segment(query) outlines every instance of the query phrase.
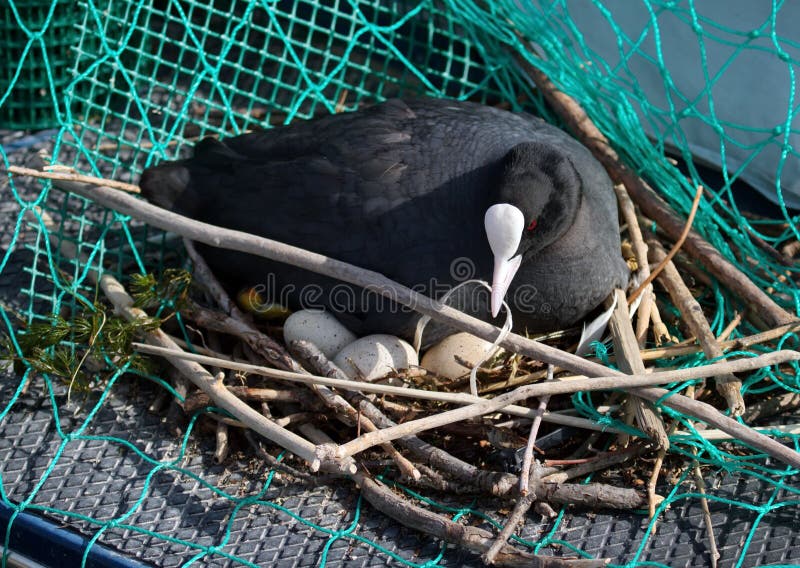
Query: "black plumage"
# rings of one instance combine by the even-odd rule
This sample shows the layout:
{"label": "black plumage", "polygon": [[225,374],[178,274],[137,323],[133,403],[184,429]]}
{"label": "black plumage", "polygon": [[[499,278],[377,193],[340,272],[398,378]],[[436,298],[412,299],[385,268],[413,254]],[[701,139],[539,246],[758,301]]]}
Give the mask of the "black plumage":
{"label": "black plumage", "polygon": [[[562,131],[534,117],[470,103],[428,99],[394,100],[351,113],[344,113],[217,141],[206,138],[197,144],[192,158],[145,170],[140,184],[148,200],[202,221],[275,239],[380,272],[406,285],[438,296],[468,275],[492,282],[493,258],[484,227],[484,214],[493,203],[508,203],[522,210],[526,225],[517,251],[523,259],[506,295],[515,317],[515,328],[538,332],[575,324],[600,303],[615,286],[625,286],[628,272],[620,254],[617,212],[611,182],[602,167],[583,146]],[[359,289],[285,264],[205,246],[202,253],[214,271],[231,288],[264,285],[273,300],[286,300],[294,307],[326,307],[357,333],[386,332],[409,336],[415,321],[414,314]],[[487,320],[487,294],[460,295],[460,307]]]}

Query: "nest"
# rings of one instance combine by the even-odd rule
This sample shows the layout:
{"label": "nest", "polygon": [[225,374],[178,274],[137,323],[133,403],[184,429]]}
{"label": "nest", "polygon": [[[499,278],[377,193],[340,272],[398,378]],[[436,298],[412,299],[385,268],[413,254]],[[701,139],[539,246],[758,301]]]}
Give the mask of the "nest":
{"label": "nest", "polygon": [[[623,253],[637,277],[631,291],[616,291],[608,305],[614,356],[598,348],[595,359],[572,355],[576,337],[574,329],[534,339],[509,334],[502,342],[505,352],[480,370],[478,398],[468,393],[466,380],[446,381],[421,369],[400,370],[372,383],[351,380],[310,343],[281,344],[280,325],[256,321],[229,298],[190,241],[184,241],[194,266],[192,279],[179,270],[133,281],[126,287],[110,275],[93,276],[111,309],[94,319],[75,319],[28,331],[27,363],[74,380],[79,376],[68,356],[47,359],[46,350],[68,336],[85,346],[80,363],[112,356],[117,367],[153,365],[156,359],[168,362],[174,398],[170,413],[187,415],[211,406],[221,410],[203,415],[216,440],[215,460],[224,462],[232,447],[244,448],[298,480],[349,478],[373,506],[402,523],[479,553],[488,564],[518,565],[535,560],[547,566],[601,566],[604,562],[540,557],[507,542],[530,506],[545,515],[554,515],[553,506],[648,510],[654,515],[661,498],[655,493],[658,478],[688,468],[700,469],[697,461],[667,453],[670,432],[685,431],[697,421],[710,425],[704,437],[726,436],[800,468],[800,454],[727,416],[741,416],[746,424],[775,415],[799,404],[796,396],[772,396],[748,407],[741,394],[741,380],[735,373],[798,361],[798,352],[777,350],[779,339],[799,324],[690,228],[703,189],[699,187],[689,219],[680,219],[643,181],[623,166],[606,141],[576,105],[533,68],[528,70],[551,104],[608,169],[617,186],[624,240]],[[163,212],[93,180],[61,172],[47,173],[59,186],[148,223],[199,240],[259,254],[272,254],[263,239],[206,230],[186,219],[164,216]],[[411,502],[392,489],[393,482],[448,493],[488,495],[508,501],[511,508],[500,533],[460,523]],[[701,305],[709,273],[739,298],[746,309],[716,338]],[[441,307],[430,299],[420,310],[453,326],[490,340],[498,333],[491,325]],[[755,344],[776,348],[762,355],[681,370],[681,357],[702,353],[710,360]],[[332,261],[327,274],[360,285],[377,284],[364,272]],[[577,394],[594,391],[593,420],[576,412]],[[736,327],[748,319],[767,331],[729,341]],[[380,281],[400,303],[410,303],[409,291],[396,283]],[[61,241],[61,254],[80,260],[80,251]],[[302,250],[288,254],[299,267],[308,262]],[[790,264],[794,260],[765,244],[772,256]],[[602,481],[579,483],[586,475],[598,472]],[[678,330],[691,339],[680,343],[671,330]],[[656,385],[685,385],[669,393]],[[620,426],[609,426],[609,416],[618,417]],[[649,362],[659,360],[660,368],[648,369]],[[638,306],[632,320],[629,305]],[[284,448],[292,455],[280,460]]]}

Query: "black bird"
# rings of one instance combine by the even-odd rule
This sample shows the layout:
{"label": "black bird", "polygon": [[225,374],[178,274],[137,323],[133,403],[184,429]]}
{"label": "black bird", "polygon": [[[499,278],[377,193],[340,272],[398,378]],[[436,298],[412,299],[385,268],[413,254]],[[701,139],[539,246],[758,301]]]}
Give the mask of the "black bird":
{"label": "black bird", "polygon": [[[627,284],[628,269],[621,257],[616,204],[610,179],[588,150],[564,132],[538,118],[471,103],[429,99],[393,100],[354,112],[333,115],[218,141],[209,137],[198,143],[191,158],[146,169],[140,182],[144,195],[152,202],[198,220],[267,237],[374,270],[408,286],[437,297],[469,276],[492,282],[492,294],[461,294],[457,306],[485,320],[497,315],[504,296],[512,309],[516,330],[547,331],[575,324],[595,308],[614,287]],[[212,270],[232,289],[263,285],[269,300],[287,302],[293,307],[320,307],[332,310],[355,333],[387,332],[410,337],[417,315],[358,288],[278,262],[211,247],[201,249]]]}

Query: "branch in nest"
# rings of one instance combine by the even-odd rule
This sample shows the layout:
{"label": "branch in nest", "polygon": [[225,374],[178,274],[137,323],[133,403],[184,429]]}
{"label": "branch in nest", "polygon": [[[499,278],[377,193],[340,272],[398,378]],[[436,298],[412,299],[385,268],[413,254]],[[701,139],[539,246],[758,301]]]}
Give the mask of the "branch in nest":
{"label": "branch in nest", "polygon": [[[212,322],[218,325],[217,331],[222,330],[228,333],[232,333],[244,341],[256,355],[287,370],[307,375],[306,371],[281,345],[246,321],[242,312],[237,308],[218,281],[210,268],[189,239],[184,239],[184,243],[188,245],[195,267],[196,275],[222,306],[227,306],[230,316],[222,314],[193,305],[193,316],[199,324]],[[360,430],[371,432],[378,430],[374,424],[366,417],[357,412],[345,399],[327,387],[317,384],[309,384],[310,388],[335,415],[340,421],[349,426],[358,424]],[[420,474],[413,464],[398,452],[388,441],[381,446],[393,460],[403,474],[413,479],[419,479]]]}
{"label": "branch in nest", "polygon": [[[498,496],[507,494],[515,485],[517,477],[512,474],[484,471],[453,456],[443,450],[425,442],[415,436],[407,436],[396,441],[411,451],[416,459],[432,466],[465,483]],[[319,373],[332,378],[346,379],[344,372],[326,358],[324,354],[314,345],[304,341],[295,341],[291,346],[293,350]],[[380,428],[392,427],[397,425],[361,394],[350,393],[353,397],[350,401],[358,407],[360,412],[369,418]]]}
{"label": "branch in nest", "polygon": [[[305,393],[294,390],[279,390],[273,389],[229,386],[226,388],[238,398],[244,401],[255,402],[269,401],[302,403],[309,406],[311,394],[304,396]],[[196,392],[186,398],[183,405],[185,413],[190,414],[199,409],[208,406],[212,403],[211,398],[206,393],[200,392]]]}
{"label": "branch in nest", "polygon": [[[618,388],[622,385],[637,385],[684,381],[726,372],[740,372],[780,363],[800,360],[800,352],[789,350],[776,351],[751,358],[746,358],[693,368],[675,370],[638,376],[616,375],[560,382],[556,381],[526,386],[487,401],[474,397],[452,393],[441,393],[306,375],[251,365],[138,343],[134,343],[133,348],[142,352],[185,359],[236,370],[240,370],[297,382],[316,382],[330,386],[357,391],[387,393],[420,398],[470,404],[466,409],[457,409],[376,432],[366,434],[342,446],[340,451],[353,455],[377,444],[420,432],[450,422],[497,411],[507,412],[507,407],[514,401],[550,394],[566,394],[583,390],[605,390]],[[734,438],[790,464],[800,466],[800,454],[742,424],[725,416],[708,404],[672,394],[668,399],[673,407],[687,415],[696,417],[730,434]],[[654,402],[660,402],[666,391],[652,388],[636,388],[636,394]]]}
{"label": "branch in nest", "polygon": [[[388,279],[383,275],[288,245],[267,239],[202,223],[146,203],[110,188],[89,186],[76,182],[60,181],[59,186],[92,200],[104,206],[134,217],[155,227],[173,231],[204,243],[273,259],[376,291],[400,304],[410,307],[437,320],[492,342],[502,333],[497,327],[467,315]],[[800,466],[800,454],[751,430],[741,431],[742,426],[733,419],[723,415],[710,406],[658,388],[638,388],[633,391],[636,395],[672,408],[731,433],[749,444],[793,465]],[[600,376],[615,374],[604,366],[563,351],[514,334],[510,332],[499,344],[505,349],[589,376]],[[770,303],[760,311],[769,311],[769,306],[777,307],[764,293],[755,288]],[[690,235],[684,248],[692,241]],[[748,279],[749,286],[755,287]]]}
{"label": "branch in nest", "polygon": [[[8,173],[15,175],[33,177],[41,179],[57,180],[62,181],[69,181],[109,187],[132,193],[141,193],[140,188],[136,185],[114,180],[79,174],[69,168],[70,171],[42,171],[25,167],[11,165],[8,169]],[[59,168],[64,168],[64,166],[59,166]]]}
{"label": "branch in nest", "polygon": [[[621,370],[630,374],[645,374],[646,370],[640,354],[639,345],[632,327],[625,295],[622,290],[615,290],[616,304],[609,325],[614,344],[614,349],[618,364]],[[632,397],[628,399],[628,408],[635,414],[637,423],[642,431],[652,440],[658,449],[669,449],[669,440],[662,420],[654,406],[638,397]]]}
{"label": "branch in nest", "polygon": [[[654,259],[659,262],[666,260],[661,280],[666,287],[672,300],[681,312],[684,321],[692,333],[697,339],[707,357],[713,359],[723,356],[723,352],[711,330],[700,305],[694,298],[672,262],[668,260],[667,256],[661,244],[652,238],[648,243]],[[732,414],[739,417],[745,410],[745,405],[741,392],[741,381],[731,373],[723,373],[715,377],[717,391],[724,397]]]}
{"label": "branch in nest", "polygon": [[[456,544],[479,555],[488,550],[494,541],[492,533],[481,528],[457,523],[404,500],[387,488],[360,471],[352,478],[360,488],[365,499],[378,510],[406,526],[411,526],[448,542]],[[495,564],[500,566],[536,568],[600,568],[606,566],[609,560],[575,560],[536,555],[519,550],[506,544],[496,555]]]}

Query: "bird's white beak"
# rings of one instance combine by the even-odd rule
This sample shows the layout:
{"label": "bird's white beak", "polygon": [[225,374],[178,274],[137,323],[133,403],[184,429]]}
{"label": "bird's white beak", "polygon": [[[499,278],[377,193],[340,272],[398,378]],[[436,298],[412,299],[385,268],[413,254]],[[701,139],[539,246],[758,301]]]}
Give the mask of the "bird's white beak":
{"label": "bird's white beak", "polygon": [[489,208],[485,215],[485,228],[490,247],[494,256],[494,267],[491,291],[491,310],[493,318],[498,315],[509,286],[521,263],[521,255],[511,257],[518,249],[525,225],[525,219],[523,213],[515,206],[508,204],[497,204]]}

